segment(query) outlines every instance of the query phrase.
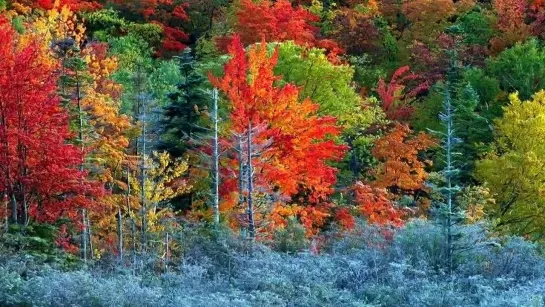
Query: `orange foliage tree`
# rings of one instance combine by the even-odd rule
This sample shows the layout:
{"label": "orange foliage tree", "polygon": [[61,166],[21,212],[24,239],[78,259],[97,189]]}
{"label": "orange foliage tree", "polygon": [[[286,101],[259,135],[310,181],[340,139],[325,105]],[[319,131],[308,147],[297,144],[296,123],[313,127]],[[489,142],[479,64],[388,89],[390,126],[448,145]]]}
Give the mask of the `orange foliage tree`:
{"label": "orange foliage tree", "polygon": [[278,41],[294,40],[296,44],[314,46],[316,42],[317,29],[312,23],[319,21],[319,18],[304,8],[300,7],[294,8],[290,2],[286,0],[282,0],[274,2],[267,1],[263,1],[256,3],[250,0],[243,0],[237,13],[238,22],[235,26],[235,30],[239,33],[241,41],[246,45],[258,42],[263,36],[267,42]]}
{"label": "orange foliage tree", "polygon": [[[409,22],[403,29],[403,36],[406,41],[410,43],[414,40],[418,40],[427,44],[432,43],[445,28],[451,25],[453,17],[457,15],[462,15],[466,12],[470,11],[475,5],[477,1],[473,0],[406,0],[400,1],[390,0],[384,0],[386,7],[397,6],[401,2],[401,11]],[[396,11],[394,10],[389,12],[385,13],[391,16]]]}
{"label": "orange foliage tree", "polygon": [[97,10],[103,8],[99,1],[87,0],[19,0],[14,2],[25,6],[47,10],[52,9],[56,7],[61,8],[59,7],[67,6],[70,10],[78,12],[79,11],[92,11]]}
{"label": "orange foliage tree", "polygon": [[387,189],[392,193],[398,195],[407,194],[414,195],[425,190],[424,183],[427,177],[426,166],[431,164],[431,161],[422,161],[419,157],[419,153],[435,145],[435,141],[427,134],[421,133],[414,137],[410,137],[411,131],[407,125],[401,124],[396,124],[392,131],[383,137],[378,139],[371,153],[381,162],[372,172],[376,180],[372,183],[375,187]]}
{"label": "orange foliage tree", "polygon": [[[292,201],[298,203],[304,198],[310,204],[318,204],[324,202],[332,191],[336,178],[337,170],[326,162],[341,159],[346,148],[335,143],[332,137],[339,135],[340,129],[336,125],[336,119],[332,117],[319,117],[317,113],[319,106],[308,99],[299,102],[299,89],[290,83],[280,88],[274,84],[281,78],[274,76],[274,68],[277,62],[277,50],[270,58],[265,43],[251,47],[246,55],[240,37],[236,36],[228,49],[232,59],[225,66],[224,76],[220,78],[210,76],[211,82],[224,93],[231,103],[230,126],[232,133],[241,135],[247,133],[249,125],[256,127],[261,126],[266,127],[256,137],[255,144],[269,143],[266,150],[253,162],[257,190],[266,193],[272,193],[283,199],[289,199],[297,195]],[[231,200],[230,208],[236,205],[237,193],[237,177],[231,176],[223,179],[223,198]],[[237,157],[229,157],[223,164],[227,169],[222,170],[226,174],[239,174]],[[305,210],[304,216],[313,216],[312,212]]]}
{"label": "orange foliage tree", "polygon": [[428,42],[435,39],[440,32],[449,24],[449,18],[456,13],[455,1],[451,0],[404,0],[402,6],[402,11],[403,13],[411,24],[411,26],[404,33],[408,41],[417,40],[425,42]]}
{"label": "orange foliage tree", "polygon": [[86,111],[86,116],[92,129],[92,134],[87,136],[87,142],[92,160],[92,175],[102,182],[107,190],[111,192],[101,200],[103,204],[100,211],[91,212],[91,218],[96,226],[97,239],[103,240],[105,244],[99,244],[98,248],[104,248],[112,245],[115,240],[115,224],[119,214],[126,214],[126,195],[128,188],[126,181],[126,174],[127,168],[135,169],[134,158],[128,154],[129,140],[138,133],[137,128],[131,122],[128,116],[120,113],[120,102],[121,86],[110,79],[111,74],[115,72],[118,65],[116,59],[107,55],[107,45],[100,43],[91,43],[82,51],[91,79],[91,83],[82,102],[83,107]]}
{"label": "orange foliage tree", "polygon": [[524,41],[531,33],[529,25],[525,23],[527,15],[526,14],[529,8],[529,1],[525,0],[493,0],[493,6],[496,12],[498,21],[497,28],[501,35],[500,35],[491,39],[491,48],[494,53],[498,53],[518,42]]}
{"label": "orange foliage tree", "polygon": [[403,223],[403,219],[405,212],[397,207],[392,201],[390,196],[385,189],[376,188],[362,183],[363,182],[357,182],[352,188],[354,195],[354,199],[356,203],[359,213],[367,219],[368,223],[382,225],[388,225],[401,226]]}

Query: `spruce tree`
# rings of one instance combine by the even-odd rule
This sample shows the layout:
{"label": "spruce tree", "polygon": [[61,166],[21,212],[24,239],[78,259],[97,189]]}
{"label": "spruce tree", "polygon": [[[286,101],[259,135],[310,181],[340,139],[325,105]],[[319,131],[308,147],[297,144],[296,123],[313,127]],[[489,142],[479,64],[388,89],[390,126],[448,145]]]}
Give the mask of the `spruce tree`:
{"label": "spruce tree", "polygon": [[[190,48],[186,48],[182,54],[177,58],[182,78],[176,87],[176,91],[167,95],[171,103],[163,108],[163,117],[160,122],[159,140],[157,148],[166,151],[174,158],[182,157],[186,158],[191,166],[186,173],[190,182],[194,187],[202,184],[203,177],[195,166],[201,164],[201,157],[196,151],[208,137],[212,130],[204,120],[204,114],[208,113],[208,106],[211,101],[211,94],[206,88],[207,79],[198,71],[199,66],[192,55]],[[194,206],[196,193],[194,191],[171,200],[172,205],[177,209],[188,209]]]}
{"label": "spruce tree", "polygon": [[174,157],[181,157],[187,154],[190,150],[195,149],[198,145],[198,139],[210,130],[202,126],[202,114],[206,111],[207,106],[210,102],[210,95],[205,89],[206,78],[198,72],[198,65],[193,57],[189,48],[186,48],[182,54],[177,58],[179,62],[179,68],[181,72],[182,80],[176,86],[176,91],[168,95],[170,102],[164,109],[163,116],[161,123],[162,128],[158,149],[167,151]]}
{"label": "spruce tree", "polygon": [[[460,142],[457,150],[465,159],[458,166],[460,170],[459,177],[460,182],[468,183],[472,181],[472,173],[474,168],[474,164],[482,150],[482,144],[490,143],[493,139],[491,126],[487,118],[480,115],[482,108],[479,96],[469,81],[464,79],[464,70],[466,69],[461,63],[458,55],[456,51],[452,50],[448,52],[450,59],[450,65],[446,75],[446,83],[443,90],[447,92],[450,100],[449,104],[451,105],[453,114],[452,123],[453,127],[456,131],[456,135]],[[442,128],[446,129],[444,123]]]}
{"label": "spruce tree", "polygon": [[472,180],[472,174],[475,162],[478,158],[483,149],[481,144],[489,143],[493,140],[492,127],[488,119],[479,114],[479,96],[470,83],[464,82],[457,89],[456,99],[453,100],[455,111],[454,125],[457,132],[457,136],[462,142],[459,148],[460,153],[464,156],[464,163],[460,165],[460,180],[464,182],[468,182]]}
{"label": "spruce tree", "polygon": [[452,103],[448,81],[445,88],[445,93],[443,105],[443,111],[439,116],[445,132],[434,132],[441,140],[441,146],[444,168],[439,172],[443,180],[441,185],[434,187],[441,195],[437,208],[439,222],[443,226],[445,238],[443,253],[447,271],[451,274],[455,266],[455,260],[456,242],[459,237],[456,226],[463,220],[463,214],[456,202],[456,196],[461,187],[457,184],[460,171],[458,167],[460,153],[458,150],[462,140],[456,136],[455,121],[456,110]]}

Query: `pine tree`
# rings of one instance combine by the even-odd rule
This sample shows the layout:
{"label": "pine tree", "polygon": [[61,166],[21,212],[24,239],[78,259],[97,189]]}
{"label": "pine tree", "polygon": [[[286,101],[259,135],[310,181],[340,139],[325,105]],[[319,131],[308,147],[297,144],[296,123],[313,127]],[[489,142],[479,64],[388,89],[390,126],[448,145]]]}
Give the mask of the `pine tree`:
{"label": "pine tree", "polygon": [[455,109],[455,114],[454,125],[456,128],[458,138],[462,141],[459,148],[460,153],[465,157],[465,162],[459,166],[461,171],[460,176],[460,180],[464,182],[470,181],[474,167],[475,162],[481,152],[479,143],[488,143],[493,140],[492,129],[491,125],[487,118],[483,117],[477,112],[479,107],[479,96],[470,83],[464,83],[458,90],[457,98],[453,102]]}
{"label": "pine tree", "polygon": [[[206,113],[211,100],[209,92],[205,89],[206,78],[198,72],[198,66],[188,47],[179,57],[177,57],[182,78],[176,87],[176,91],[168,95],[171,103],[163,108],[163,117],[160,123],[160,138],[157,149],[166,151],[174,158],[184,157],[189,160],[191,166],[200,165],[200,158],[195,149],[202,145],[204,139],[211,131],[203,121],[204,114]],[[174,207],[179,208],[190,208],[194,206],[195,192],[192,190],[189,194],[180,196],[173,200]],[[207,175],[200,173],[197,168],[191,167],[186,175],[191,183],[196,186],[195,182],[200,180]]]}
{"label": "pine tree", "polygon": [[439,184],[431,184],[440,195],[436,208],[438,222],[443,226],[445,238],[443,253],[447,271],[451,276],[456,264],[456,254],[465,247],[461,245],[461,234],[458,227],[465,219],[465,211],[456,200],[458,193],[462,190],[461,184],[469,181],[478,152],[476,147],[479,140],[486,140],[486,135],[491,133],[486,119],[477,113],[479,105],[479,97],[470,84],[463,80],[462,68],[457,54],[454,50],[450,55],[451,64],[447,73],[447,80],[444,85],[443,111],[438,115],[442,126],[441,131],[433,131],[441,140],[441,147],[442,157],[441,161],[442,168],[439,172],[441,179]]}
{"label": "pine tree", "polygon": [[167,151],[174,157],[182,157],[197,146],[195,140],[202,134],[206,133],[209,130],[200,126],[202,118],[202,112],[207,109],[210,99],[210,95],[206,92],[205,87],[206,78],[197,71],[198,66],[191,54],[191,50],[188,47],[178,58],[182,79],[176,86],[177,90],[168,95],[171,103],[164,108],[163,118],[161,122],[162,129],[158,149]]}
{"label": "pine tree", "polygon": [[[52,43],[52,48],[56,56],[59,60],[61,64],[59,75],[59,81],[58,85],[59,93],[64,107],[68,109],[71,115],[71,126],[73,130],[77,132],[77,144],[83,151],[85,146],[84,141],[84,136],[89,128],[84,126],[86,126],[86,115],[82,108],[82,101],[87,90],[92,82],[92,78],[89,73],[86,64],[81,55],[81,50],[74,39],[70,38],[66,38],[57,40]],[[80,167],[84,167],[82,162]]]}
{"label": "pine tree", "polygon": [[461,140],[456,136],[455,123],[455,118],[456,110],[453,106],[450,91],[449,83],[447,82],[445,89],[445,93],[443,105],[443,110],[439,117],[444,128],[444,132],[432,131],[442,139],[441,144],[441,148],[443,155],[444,168],[439,172],[443,180],[440,184],[434,187],[441,195],[440,199],[437,204],[437,217],[440,224],[444,227],[445,241],[443,253],[447,270],[451,274],[455,265],[454,253],[457,249],[456,245],[456,241],[459,236],[457,232],[456,227],[463,218],[463,213],[455,201],[456,195],[460,190],[460,186],[457,185],[460,169],[458,168],[459,162],[457,157],[461,155],[458,150]]}

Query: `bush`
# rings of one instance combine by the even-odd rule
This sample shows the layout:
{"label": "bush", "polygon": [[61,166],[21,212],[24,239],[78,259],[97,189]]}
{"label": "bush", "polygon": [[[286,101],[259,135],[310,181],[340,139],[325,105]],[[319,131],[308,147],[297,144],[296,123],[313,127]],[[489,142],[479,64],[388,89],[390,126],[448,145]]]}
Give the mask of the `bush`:
{"label": "bush", "polygon": [[136,275],[127,270],[105,271],[97,267],[63,272],[60,268],[48,265],[31,256],[6,256],[0,262],[0,305],[5,306],[289,306],[540,306],[544,304],[545,284],[545,261],[538,247],[519,238],[494,238],[480,225],[464,226],[459,229],[462,245],[467,247],[457,253],[457,266],[452,276],[443,273],[440,255],[442,229],[427,221],[416,220],[395,232],[361,224],[353,231],[336,240],[331,240],[323,255],[311,255],[307,253],[279,253],[238,238],[226,230],[213,230],[198,226],[184,230],[182,243],[183,259],[173,272],[161,274],[151,272]]}
{"label": "bush", "polygon": [[289,218],[287,227],[279,229],[275,232],[272,244],[274,250],[285,253],[289,253],[294,254],[303,251],[307,247],[308,243],[306,238],[305,229],[295,218]]}

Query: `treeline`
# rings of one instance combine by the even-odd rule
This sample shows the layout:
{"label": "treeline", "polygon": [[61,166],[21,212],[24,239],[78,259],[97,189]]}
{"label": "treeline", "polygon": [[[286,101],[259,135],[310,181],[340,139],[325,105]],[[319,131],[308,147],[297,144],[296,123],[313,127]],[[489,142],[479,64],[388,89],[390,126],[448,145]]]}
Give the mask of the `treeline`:
{"label": "treeline", "polygon": [[59,248],[86,261],[111,257],[135,268],[159,266],[162,272],[183,257],[182,230],[194,223],[206,223],[212,232],[227,226],[239,236],[283,250],[321,252],[327,235],[347,236],[355,231],[358,219],[384,228],[383,237],[390,240],[410,219],[425,218],[443,227],[442,265],[451,276],[459,265],[464,225],[487,224],[493,234],[515,234],[541,243],[543,232],[543,157],[545,68],[543,38],[545,12],[542,1],[516,0],[472,1],[389,0],[276,2],[166,0],[150,1],[0,1],[0,189],[3,245],[10,249],[56,255]]}

